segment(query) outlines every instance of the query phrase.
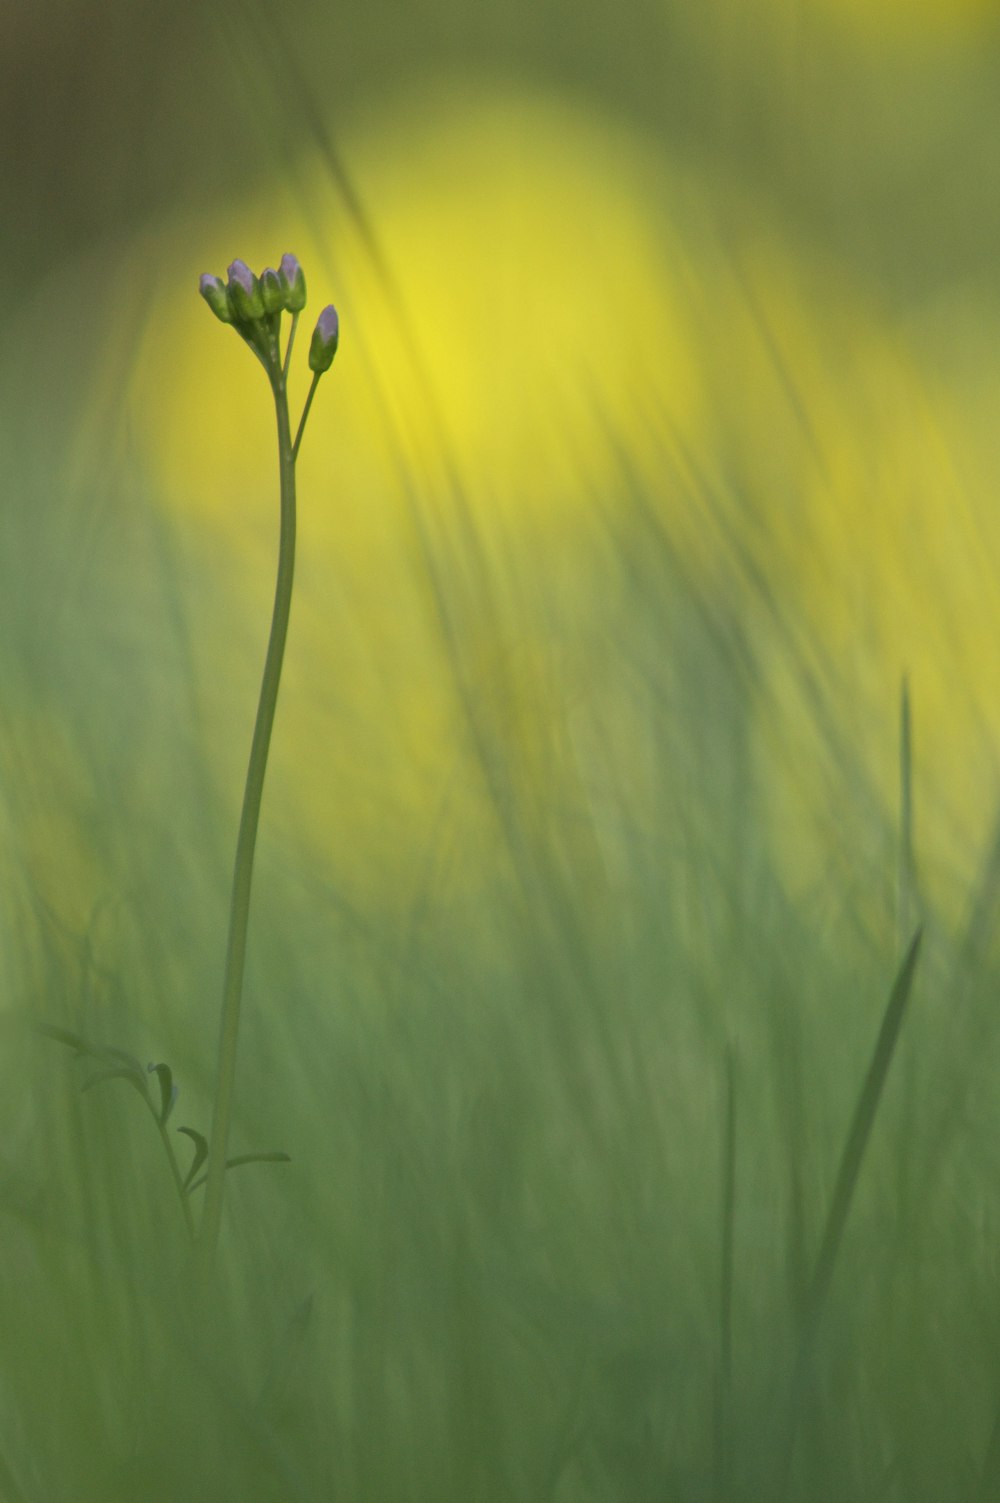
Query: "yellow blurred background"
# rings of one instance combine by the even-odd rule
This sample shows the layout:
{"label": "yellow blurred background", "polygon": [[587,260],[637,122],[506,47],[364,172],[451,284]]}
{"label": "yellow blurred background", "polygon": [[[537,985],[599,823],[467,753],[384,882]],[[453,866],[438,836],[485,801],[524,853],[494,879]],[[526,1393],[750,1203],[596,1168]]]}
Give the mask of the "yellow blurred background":
{"label": "yellow blurred background", "polygon": [[[57,172],[74,191],[46,202],[37,175],[24,196],[24,229],[58,228],[81,244],[40,256],[8,366],[13,422],[45,413],[39,383],[49,381],[58,349],[86,348],[88,380],[74,388],[64,371],[47,388],[66,452],[41,455],[76,497],[98,494],[111,465],[124,489],[140,477],[213,590],[192,603],[192,661],[218,787],[236,786],[244,756],[276,540],[276,474],[268,395],[254,361],[210,319],[196,292],[197,276],[240,255],[259,268],[293,249],[306,266],[311,313],[332,299],[342,316],[342,352],[322,385],[300,461],[300,573],[268,814],[289,849],[304,841],[311,859],[357,901],[407,909],[442,841],[453,851],[450,882],[466,890],[498,841],[493,778],[542,826],[568,809],[583,866],[620,881],[625,833],[655,818],[651,784],[664,777],[644,695],[616,657],[632,597],[619,545],[649,513],[695,595],[717,605],[753,649],[740,714],[746,714],[752,783],[792,891],[811,891],[835,869],[895,859],[899,686],[912,689],[919,867],[928,892],[961,912],[987,848],[999,793],[994,194],[977,225],[976,102],[999,71],[994,6],[754,3],[637,7],[632,26],[597,5],[572,21],[547,8],[527,40],[525,14],[510,6],[506,29],[428,4],[448,47],[428,47],[403,77],[403,39],[358,22],[356,70],[340,92],[323,85],[347,72],[353,39],[319,6],[301,6],[278,34],[257,7],[219,6],[173,37],[143,29],[122,10],[117,27],[157,83],[144,156],[77,157],[67,136]],[[67,10],[49,34],[21,20],[11,45],[35,63],[66,49],[86,7]],[[668,610],[652,649],[668,684],[675,645]],[[130,119],[132,76],[105,103]],[[21,838],[56,858],[46,823]],[[74,862],[56,861],[63,884],[83,886]],[[80,133],[99,117],[84,89]]]}

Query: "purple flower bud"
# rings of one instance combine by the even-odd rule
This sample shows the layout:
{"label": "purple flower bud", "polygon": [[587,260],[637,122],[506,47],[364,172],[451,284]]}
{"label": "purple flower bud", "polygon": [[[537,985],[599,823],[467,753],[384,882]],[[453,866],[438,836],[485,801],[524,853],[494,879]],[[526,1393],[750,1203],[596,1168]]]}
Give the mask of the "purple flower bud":
{"label": "purple flower bud", "polygon": [[319,316],[312,338],[309,355],[309,366],[314,373],[321,374],[328,370],[331,366],[339,344],[339,320],[336,310],[331,304],[324,308]]}
{"label": "purple flower bud", "polygon": [[264,307],[258,280],[247,264],[240,259],[236,259],[229,265],[227,294],[234,322],[247,323],[255,321],[263,315]]}
{"label": "purple flower bud", "polygon": [[232,323],[232,314],[230,309],[225,285],[219,277],[207,273],[200,276],[199,291],[217,317],[224,323]]}
{"label": "purple flower bud", "polygon": [[272,268],[266,268],[260,275],[260,287],[265,313],[271,315],[281,312],[285,306],[285,294],[278,273]]}
{"label": "purple flower bud", "polygon": [[237,258],[228,267],[228,276],[230,283],[239,283],[248,296],[252,296],[256,286],[256,278],[248,264],[241,259]]}
{"label": "purple flower bud", "polygon": [[306,300],[306,287],[304,275],[297,257],[291,253],[285,253],[281,259],[279,275],[285,296],[284,306],[291,313],[298,313],[304,308]]}

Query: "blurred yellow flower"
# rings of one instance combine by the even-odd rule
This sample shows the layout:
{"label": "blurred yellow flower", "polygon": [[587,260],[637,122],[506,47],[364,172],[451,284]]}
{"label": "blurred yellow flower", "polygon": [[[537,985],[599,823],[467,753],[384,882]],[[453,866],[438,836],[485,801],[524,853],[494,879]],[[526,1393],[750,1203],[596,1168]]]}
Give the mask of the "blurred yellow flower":
{"label": "blurred yellow flower", "polygon": [[[920,854],[929,873],[948,872],[954,902],[996,797],[1000,688],[988,647],[1000,630],[990,578],[1000,541],[988,493],[969,477],[970,454],[988,470],[996,448],[985,423],[972,432],[952,394],[824,258],[795,244],[726,182],[670,169],[648,141],[555,100],[440,92],[371,123],[343,148],[368,220],[359,227],[313,166],[295,192],[279,186],[240,212],[177,228],[192,266],[222,264],[237,246],[257,264],[294,245],[317,305],[334,296],[350,331],[300,459],[302,563],[268,816],[308,843],[349,891],[409,903],[445,820],[465,854],[487,862],[495,832],[483,777],[469,762],[466,713],[472,705],[532,818],[582,799],[604,845],[586,860],[611,861],[614,818],[642,827],[657,772],[646,708],[581,646],[628,608],[627,583],[612,565],[606,526],[634,482],[709,596],[744,614],[762,666],[752,692],[756,773],[789,884],[814,884],[838,861],[850,869],[867,841],[880,860],[896,797],[896,703],[904,671],[914,689]],[[158,309],[132,403],[165,498],[184,523],[220,536],[220,588],[261,614],[274,561],[275,481],[267,397],[238,343],[205,338],[203,310],[187,281]],[[622,807],[595,811],[591,728],[612,716],[617,773],[602,778]],[[258,402],[260,430],[225,420]],[[179,253],[168,233],[163,256],[176,267]],[[845,779],[852,756],[863,778]]]}

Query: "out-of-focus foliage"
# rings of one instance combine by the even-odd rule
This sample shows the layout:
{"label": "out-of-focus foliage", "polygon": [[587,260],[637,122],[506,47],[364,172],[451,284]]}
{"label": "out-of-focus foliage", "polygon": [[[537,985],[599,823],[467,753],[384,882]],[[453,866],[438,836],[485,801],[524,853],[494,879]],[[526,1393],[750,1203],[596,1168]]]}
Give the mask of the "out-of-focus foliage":
{"label": "out-of-focus foliage", "polygon": [[[726,3],[288,4],[222,0],[164,8],[51,2],[1,18],[5,322],[0,352],[0,929],[2,993],[0,1492],[31,1503],[344,1497],[354,1503],[857,1500],[956,1503],[997,1491],[997,890],[997,422],[1000,46],[987,6]],[[192,1298],[185,1236],[155,1135],[117,1080],[83,1091],[86,1064],[20,1026],[36,1018],[172,1067],[179,1125],[207,1129],[231,849],[273,582],[277,481],[268,395],[257,364],[197,297],[197,276],[241,255],[259,269],[291,249],[303,259],[315,311],[337,302],[343,343],[318,395],[300,461],[300,570],[259,845],[233,1151],[291,1154],[234,1174],[213,1308]],[[917,916],[927,925],[915,989],[848,1206],[833,1195],[894,973]],[[829,1226],[840,1241],[823,1319],[808,1307]],[[900,757],[899,700],[907,675],[914,755]]]}
{"label": "out-of-focus foliage", "polygon": [[[287,718],[298,818],[342,879],[408,892],[465,730],[446,632],[458,630],[465,687],[500,739],[520,747],[544,704],[577,726],[610,715],[588,642],[611,631],[629,591],[611,561],[638,487],[699,587],[727,602],[756,651],[751,753],[761,793],[773,806],[775,845],[792,884],[813,883],[832,861],[849,868],[892,812],[898,796],[895,717],[901,679],[908,674],[915,708],[922,853],[934,896],[962,906],[988,834],[982,811],[995,800],[995,666],[986,645],[999,624],[990,583],[997,540],[987,477],[997,449],[983,401],[995,381],[982,357],[967,349],[958,390],[934,367],[920,321],[889,320],[828,255],[799,246],[732,181],[706,181],[671,164],[650,139],[567,107],[505,92],[493,100],[437,90],[430,105],[418,94],[369,134],[345,143],[367,213],[360,226],[331,192],[321,164],[303,163],[300,196],[276,189],[238,217],[180,222],[155,264],[176,265],[183,243],[220,268],[239,245],[262,263],[277,256],[271,224],[299,247],[319,296],[336,293],[350,333],[302,460],[306,581],[300,596]],[[272,435],[257,370],[233,341],[207,340],[203,311],[181,288],[159,300],[148,319],[129,412],[169,508],[241,560],[260,600],[274,545]],[[458,619],[443,627],[428,560],[462,585]],[[566,742],[530,770],[552,798],[569,776]],[[450,819],[467,830],[487,787],[451,793]],[[368,784],[341,797],[363,743]],[[639,777],[631,780],[631,819],[647,819]],[[632,724],[621,744],[641,745],[642,726]]]}

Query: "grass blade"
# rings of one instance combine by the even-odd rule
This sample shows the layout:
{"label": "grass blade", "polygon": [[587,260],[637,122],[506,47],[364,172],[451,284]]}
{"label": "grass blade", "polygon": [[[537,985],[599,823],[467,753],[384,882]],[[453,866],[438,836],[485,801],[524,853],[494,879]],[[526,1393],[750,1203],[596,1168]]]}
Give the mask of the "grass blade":
{"label": "grass blade", "polygon": [[722,1145],[721,1257],[720,1262],[720,1345],[716,1400],[715,1429],[715,1496],[720,1503],[729,1496],[730,1485],[732,1377],[732,1325],[736,1160],[735,1072],[731,1046],[726,1054],[725,1105]]}
{"label": "grass blade", "polygon": [[857,1099],[837,1173],[834,1189],[809,1287],[795,1365],[787,1432],[782,1456],[783,1478],[782,1496],[788,1496],[797,1428],[819,1325],[823,1315],[864,1158],[912,990],[922,939],[922,928],[914,934],[895,979],[866,1075]]}
{"label": "grass blade", "polygon": [[899,862],[898,868],[897,919],[900,950],[906,944],[913,931],[916,891],[913,824],[912,767],[912,728],[910,696],[908,678],[904,675],[901,688],[899,749],[900,767]]}
{"label": "grass blade", "polygon": [[811,1282],[806,1310],[806,1327],[814,1329],[821,1315],[829,1290],[837,1257],[856,1188],[859,1174],[899,1035],[913,983],[923,930],[918,929],[912,939],[894,983],[868,1070],[857,1101],[841,1159],[830,1207]]}

